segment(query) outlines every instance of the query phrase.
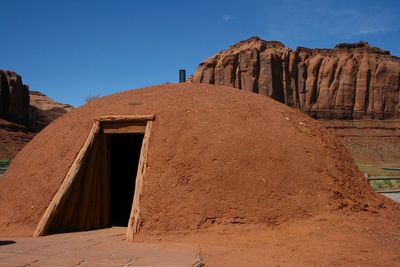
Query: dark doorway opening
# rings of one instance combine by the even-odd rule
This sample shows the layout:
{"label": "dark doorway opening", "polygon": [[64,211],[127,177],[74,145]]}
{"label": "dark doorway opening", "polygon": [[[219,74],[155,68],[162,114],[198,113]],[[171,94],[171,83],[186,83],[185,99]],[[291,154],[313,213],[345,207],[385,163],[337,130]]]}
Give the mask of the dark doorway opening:
{"label": "dark doorway opening", "polygon": [[113,134],[109,136],[109,168],[110,190],[110,226],[122,226],[127,227],[132,206],[135,189],[136,176],[144,134]]}

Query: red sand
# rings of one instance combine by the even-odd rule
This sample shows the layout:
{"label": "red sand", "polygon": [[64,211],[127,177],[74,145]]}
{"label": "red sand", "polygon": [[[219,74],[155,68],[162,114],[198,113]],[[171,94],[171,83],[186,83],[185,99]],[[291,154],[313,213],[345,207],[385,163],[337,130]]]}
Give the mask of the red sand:
{"label": "red sand", "polygon": [[[323,129],[318,122],[295,110],[265,97],[225,87],[199,84],[171,84],[124,92],[102,98],[67,114],[46,128],[18,154],[9,170],[0,182],[0,235],[16,236],[32,234],[45,210],[58,188],[85,139],[96,117],[102,115],[136,114],[141,115],[156,114],[149,147],[148,164],[141,201],[141,237],[177,233],[174,238],[179,238],[181,232],[192,237],[208,228],[212,236],[220,236],[212,230],[220,227],[236,229],[251,227],[289,227],[295,234],[297,225],[303,225],[308,229],[315,222],[315,218],[328,217],[324,220],[333,233],[340,230],[336,223],[341,224],[344,217],[352,226],[356,220],[361,230],[378,219],[382,224],[393,226],[400,218],[399,205],[374,193],[363,176],[356,168],[349,154],[331,133]],[[386,238],[393,235],[385,225],[380,234]],[[318,236],[309,236],[301,242],[309,238],[318,244]],[[368,233],[360,232],[357,237],[365,238]],[[378,244],[373,243],[372,248],[379,248]],[[397,230],[394,241],[399,237]],[[400,248],[397,241],[395,248]]]}
{"label": "red sand", "polygon": [[202,260],[206,266],[218,267],[233,266],[294,266],[298,267],[321,266],[357,266],[370,267],[385,266],[389,267],[399,266],[400,260],[399,250],[400,246],[400,228],[397,222],[391,221],[379,214],[368,212],[350,213],[327,213],[299,221],[287,223],[275,227],[236,225],[238,226],[217,226],[195,232],[191,231],[176,233],[140,234],[137,241],[158,242],[167,245],[177,242],[199,247]]}
{"label": "red sand", "polygon": [[20,150],[34,137],[35,133],[31,132],[24,126],[1,119],[0,120],[0,160],[9,159],[13,159]]}

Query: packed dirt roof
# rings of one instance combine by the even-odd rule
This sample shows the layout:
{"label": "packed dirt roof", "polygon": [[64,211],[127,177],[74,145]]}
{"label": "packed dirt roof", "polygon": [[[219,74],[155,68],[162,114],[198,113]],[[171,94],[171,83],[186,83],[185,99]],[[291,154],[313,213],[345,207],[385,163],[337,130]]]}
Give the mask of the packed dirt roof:
{"label": "packed dirt roof", "polygon": [[0,235],[16,236],[32,234],[84,142],[97,116],[104,115],[143,115],[154,114],[155,118],[150,139],[147,167],[141,200],[141,233],[168,233],[180,231],[198,231],[219,226],[233,227],[255,225],[274,227],[304,221],[329,212],[330,217],[363,213],[381,217],[385,220],[396,220],[400,214],[398,205],[374,193],[363,176],[356,168],[350,155],[331,133],[321,127],[318,122],[295,110],[266,97],[221,86],[185,83],[181,84],[168,84],[123,92],[98,99],[61,117],[42,131],[18,154],[10,168],[0,182]]}

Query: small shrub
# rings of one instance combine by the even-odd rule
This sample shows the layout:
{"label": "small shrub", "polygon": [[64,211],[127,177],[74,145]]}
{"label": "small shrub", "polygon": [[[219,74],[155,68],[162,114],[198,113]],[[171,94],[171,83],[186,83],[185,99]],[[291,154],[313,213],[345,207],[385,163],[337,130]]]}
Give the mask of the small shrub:
{"label": "small shrub", "polygon": [[85,100],[86,103],[89,103],[101,97],[98,95],[92,95],[94,96],[90,95],[86,97]]}

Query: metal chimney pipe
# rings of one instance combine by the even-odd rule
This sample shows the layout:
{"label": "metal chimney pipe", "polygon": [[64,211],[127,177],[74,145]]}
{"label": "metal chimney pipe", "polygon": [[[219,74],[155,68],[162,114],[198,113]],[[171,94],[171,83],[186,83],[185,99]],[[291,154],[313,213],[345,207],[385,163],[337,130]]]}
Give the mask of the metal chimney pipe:
{"label": "metal chimney pipe", "polygon": [[185,69],[180,69],[179,72],[179,82],[181,83],[186,82],[186,73]]}

